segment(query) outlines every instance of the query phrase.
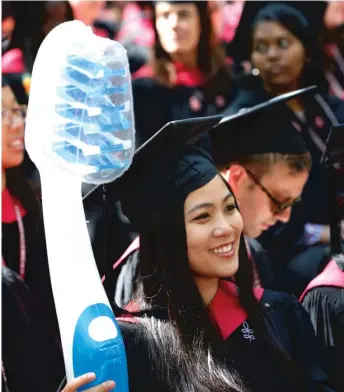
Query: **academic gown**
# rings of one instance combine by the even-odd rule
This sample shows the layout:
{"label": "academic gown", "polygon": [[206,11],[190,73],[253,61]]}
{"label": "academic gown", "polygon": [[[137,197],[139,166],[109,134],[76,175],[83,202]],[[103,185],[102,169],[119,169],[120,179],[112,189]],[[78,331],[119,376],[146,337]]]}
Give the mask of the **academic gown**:
{"label": "academic gown", "polygon": [[[314,333],[309,317],[297,300],[288,294],[259,289],[255,291],[257,299],[260,300],[267,328],[271,337],[290,357],[302,374],[302,383],[298,376],[292,377],[288,370],[271,356],[266,344],[256,337],[245,312],[240,306],[234,284],[225,281],[221,281],[219,288],[209,307],[211,313],[223,338],[224,351],[228,353],[225,358],[221,358],[229,368],[238,371],[239,375],[252,392],[275,392],[318,391],[334,392],[327,384],[327,377],[322,369],[316,348]],[[176,390],[176,386],[172,387],[166,383],[165,379],[160,373],[163,363],[154,363],[147,339],[138,319],[126,315],[118,320],[126,348],[129,379],[129,392],[146,392],[150,391],[169,392]],[[144,313],[146,317],[152,317],[161,321],[168,321],[168,309],[154,308]],[[170,364],[169,371],[178,373],[178,364]]]}
{"label": "academic gown", "polygon": [[176,86],[169,88],[159,83],[153,78],[153,74],[151,68],[147,65],[134,74],[132,84],[133,90],[136,136],[136,143],[137,147],[141,145],[163,127],[167,122],[178,120],[215,115],[221,113],[227,106],[234,95],[235,90],[230,81],[228,74],[225,74],[225,70],[220,70],[212,80],[207,83],[203,74],[198,70],[194,70],[186,69],[182,64],[175,64],[176,68]]}
{"label": "academic gown", "polygon": [[[20,201],[12,196],[6,187],[2,193],[2,263],[15,272],[22,278],[40,305],[48,321],[53,329],[58,333],[57,319],[51,284],[45,241],[44,230],[42,221],[38,221],[36,226],[31,224],[31,213],[25,210]],[[15,205],[18,206],[23,226],[25,250],[25,261],[21,269],[20,254],[20,232],[19,225],[15,211]]]}
{"label": "academic gown", "polygon": [[3,366],[2,377],[2,392],[31,392],[36,391],[55,392],[65,371],[62,352],[58,338],[53,334],[41,308],[30,290],[16,273],[7,267],[2,267],[2,362]]}
{"label": "academic gown", "polygon": [[[292,378],[285,368],[272,358],[264,343],[257,338],[244,311],[239,304],[234,285],[223,281],[215,297],[210,305],[210,310],[220,330],[228,356],[225,361],[228,366],[238,371],[241,377],[252,392],[271,391],[333,391],[327,385],[327,377],[319,364],[320,363],[314,342],[314,332],[308,316],[300,304],[290,295],[268,291],[257,291],[257,296],[260,300],[266,321],[267,328],[273,337],[298,366],[304,377],[305,387],[300,387],[300,380]],[[169,387],[162,380],[157,377],[151,362],[146,359],[149,355],[143,334],[137,334],[139,326],[135,323],[119,321],[127,352],[130,392],[163,391],[170,391]],[[155,317],[162,320],[167,319],[167,312],[159,309],[148,314],[148,317]]]}
{"label": "academic gown", "polygon": [[[330,216],[327,189],[328,189],[326,172],[320,162],[321,152],[308,132],[311,128],[324,143],[330,131],[331,123],[327,113],[321,108],[318,101],[312,96],[304,96],[304,114],[306,122],[302,122],[285,104],[285,110],[289,112],[290,118],[296,130],[301,131],[311,155],[313,163],[309,178],[302,193],[302,201],[293,207],[290,221],[285,224],[280,222],[264,233],[258,239],[266,251],[274,269],[274,273],[278,280],[278,289],[295,295],[299,297],[309,282],[321,271],[328,260],[329,248],[323,244],[316,244],[309,246],[305,243],[304,223],[329,224]],[[226,110],[226,114],[235,114],[241,109],[251,107],[272,98],[268,93],[263,90],[261,83],[255,81],[255,89],[243,89],[239,91],[235,99]],[[334,97],[322,96],[326,106],[335,116],[339,122],[344,122],[344,102]]]}
{"label": "academic gown", "polygon": [[[307,288],[301,297],[302,304],[309,314],[316,332],[317,339],[321,348],[321,354],[324,359],[325,369],[329,377],[330,385],[337,391],[344,391],[344,378],[342,373],[344,361],[344,271],[341,270],[331,261],[322,274],[319,275]],[[336,278],[336,282],[332,281]]]}

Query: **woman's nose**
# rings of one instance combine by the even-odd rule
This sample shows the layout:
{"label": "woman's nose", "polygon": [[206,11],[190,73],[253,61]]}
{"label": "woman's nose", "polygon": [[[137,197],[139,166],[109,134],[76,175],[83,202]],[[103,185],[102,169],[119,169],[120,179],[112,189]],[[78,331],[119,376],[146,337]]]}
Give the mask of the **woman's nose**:
{"label": "woman's nose", "polygon": [[213,231],[213,235],[216,237],[226,236],[230,234],[233,230],[233,228],[230,224],[225,218],[226,217],[223,217],[217,220]]}
{"label": "woman's nose", "polygon": [[267,54],[268,58],[272,59],[280,57],[279,56],[279,52],[278,48],[274,45],[270,45],[268,48]]}
{"label": "woman's nose", "polygon": [[176,28],[178,24],[178,15],[176,14],[170,14],[169,19],[170,27],[172,28]]}

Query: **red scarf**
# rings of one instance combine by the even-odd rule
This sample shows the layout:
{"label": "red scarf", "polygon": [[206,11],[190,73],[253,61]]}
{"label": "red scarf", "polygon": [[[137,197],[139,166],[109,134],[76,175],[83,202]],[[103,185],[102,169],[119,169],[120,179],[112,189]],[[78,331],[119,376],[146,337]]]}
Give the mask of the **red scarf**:
{"label": "red scarf", "polygon": [[[174,65],[176,74],[176,78],[173,84],[177,86],[196,87],[203,87],[206,82],[206,78],[200,69],[196,68],[188,68],[183,64],[179,62],[174,62]],[[153,78],[153,71],[150,65],[144,65],[133,75],[133,79],[138,78]]]}

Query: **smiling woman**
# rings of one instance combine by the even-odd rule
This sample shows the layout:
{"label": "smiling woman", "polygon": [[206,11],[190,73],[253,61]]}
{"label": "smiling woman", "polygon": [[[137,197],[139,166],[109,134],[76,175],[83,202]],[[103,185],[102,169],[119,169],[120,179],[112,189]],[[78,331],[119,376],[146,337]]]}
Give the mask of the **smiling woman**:
{"label": "smiling woman", "polygon": [[136,282],[133,297],[124,310],[117,308],[127,356],[130,391],[208,392],[241,391],[248,388],[252,391],[312,391],[321,385],[326,392],[326,376],[318,365],[313,345],[314,335],[307,315],[297,301],[285,294],[253,289],[252,262],[248,259],[242,234],[243,222],[231,189],[217,170],[209,154],[185,141],[219,125],[220,116],[169,123],[137,151],[127,172],[110,186],[109,193],[120,198],[124,213],[137,228],[140,235],[140,247],[139,278]]}

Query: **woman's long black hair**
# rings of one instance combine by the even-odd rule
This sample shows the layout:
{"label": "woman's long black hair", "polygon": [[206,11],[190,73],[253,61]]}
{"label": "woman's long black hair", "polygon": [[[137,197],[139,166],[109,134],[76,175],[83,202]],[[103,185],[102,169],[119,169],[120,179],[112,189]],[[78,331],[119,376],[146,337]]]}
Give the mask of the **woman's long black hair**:
{"label": "woman's long black hair", "polygon": [[[158,210],[140,226],[140,279],[134,297],[140,309],[163,308],[168,308],[169,314],[169,319],[179,333],[182,344],[185,350],[190,350],[196,342],[200,342],[205,351],[210,349],[214,356],[223,360],[228,353],[224,352],[225,348],[223,340],[197,288],[190,268],[187,254],[186,231],[184,217],[184,200],[180,200],[172,206],[166,205],[164,211]],[[266,341],[266,349],[271,351],[272,356],[298,380],[300,376],[298,370],[285,352],[280,348],[278,342],[268,335],[260,305],[253,294],[253,271],[251,263],[248,259],[245,242],[242,235],[239,251],[239,267],[235,277],[239,292],[239,299],[257,336]],[[229,185],[224,181],[230,191]]]}

